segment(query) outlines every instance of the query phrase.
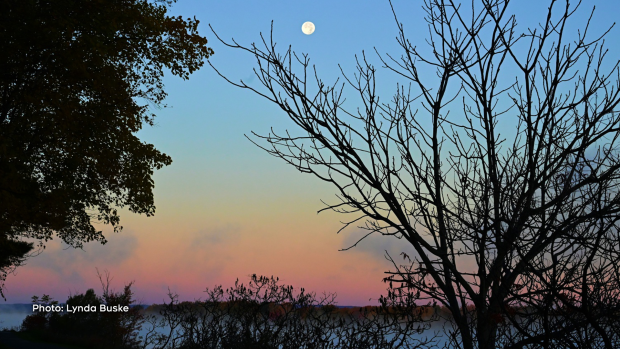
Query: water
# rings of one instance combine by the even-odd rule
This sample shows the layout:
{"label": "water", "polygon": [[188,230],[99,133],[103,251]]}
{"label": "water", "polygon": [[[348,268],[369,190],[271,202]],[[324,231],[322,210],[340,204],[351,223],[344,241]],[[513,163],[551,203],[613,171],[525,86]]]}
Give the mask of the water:
{"label": "water", "polygon": [[19,327],[22,323],[26,316],[32,314],[32,304],[0,304],[0,329],[11,329]]}

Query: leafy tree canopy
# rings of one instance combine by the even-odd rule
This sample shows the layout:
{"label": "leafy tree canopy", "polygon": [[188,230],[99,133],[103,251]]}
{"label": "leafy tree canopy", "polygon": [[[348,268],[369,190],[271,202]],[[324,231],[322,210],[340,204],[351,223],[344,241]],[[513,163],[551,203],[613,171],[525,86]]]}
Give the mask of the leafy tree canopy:
{"label": "leafy tree canopy", "polygon": [[198,34],[198,19],[168,16],[167,9],[174,1],[118,0],[0,0],[0,150],[0,256],[1,280],[6,276],[7,268],[18,265],[25,255],[24,238],[37,239],[42,243],[51,239],[55,234],[72,247],[80,247],[87,241],[107,242],[102,233],[93,227],[92,220],[112,225],[117,232],[121,227],[117,208],[127,206],[130,211],[151,216],[154,210],[152,170],[171,164],[171,158],[150,144],[140,141],[135,135],[144,124],[153,125],[155,115],[151,111],[152,107],[163,107],[166,94],[162,80],[165,70],[186,80],[192,72],[200,68],[213,51],[206,46],[208,40]]}

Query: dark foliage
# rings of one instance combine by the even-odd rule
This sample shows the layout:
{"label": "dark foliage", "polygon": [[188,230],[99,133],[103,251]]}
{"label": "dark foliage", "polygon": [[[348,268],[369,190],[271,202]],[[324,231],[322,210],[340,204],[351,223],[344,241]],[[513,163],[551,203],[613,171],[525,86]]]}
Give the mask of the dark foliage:
{"label": "dark foliage", "polygon": [[269,349],[344,349],[433,348],[435,337],[417,337],[418,332],[429,328],[431,323],[437,319],[432,308],[417,306],[411,297],[405,300],[398,291],[380,299],[382,306],[344,309],[335,306],[335,295],[327,294],[317,298],[315,294],[306,292],[303,288],[296,293],[292,286],[280,285],[277,278],[252,275],[248,287],[236,282],[234,287],[223,291],[221,286],[206,290],[207,300],[191,302],[178,302],[176,295],[170,294],[170,302],[164,305],[160,312],[163,319],[157,326],[170,329],[168,333],[158,337],[155,348],[165,349],[190,348],[219,349],[240,349],[244,348]]}
{"label": "dark foliage", "polygon": [[[22,330],[31,334],[44,341],[77,345],[88,348],[116,348],[120,349],[143,348],[143,342],[139,335],[140,330],[147,319],[140,306],[132,306],[135,302],[131,289],[132,283],[125,286],[122,292],[114,292],[109,290],[109,278],[104,285],[103,296],[98,296],[92,288],[83,293],[75,295],[69,297],[64,307],[72,307],[85,306],[94,307],[97,311],[67,312],[37,312],[26,317],[22,324]],[[130,306],[129,311],[125,312],[100,312],[99,306],[103,304],[109,306]],[[33,302],[44,305],[59,304],[45,296],[40,299],[33,297]]]}
{"label": "dark foliage", "polygon": [[150,216],[155,213],[152,172],[171,163],[170,157],[138,139],[135,134],[144,124],[153,125],[154,116],[148,107],[161,107],[166,96],[162,80],[165,69],[184,79],[203,65],[204,59],[213,53],[197,30],[198,20],[167,16],[167,8],[172,2],[137,0],[0,0],[0,142],[0,281],[4,280],[6,273],[22,261],[31,248],[19,240],[27,238],[40,240],[40,247],[55,234],[68,244],[76,248],[89,241],[107,242],[105,237],[90,224],[92,219],[114,226],[116,232],[121,228],[117,208],[127,206],[130,211]]}
{"label": "dark foliage", "polygon": [[[436,336],[420,336],[421,332],[430,328],[431,324],[439,319],[439,307],[415,305],[414,298],[395,289],[380,299],[380,305],[355,308],[340,308],[335,305],[335,295],[325,293],[321,298],[300,288],[298,292],[291,286],[281,285],[277,278],[252,275],[248,286],[236,282],[234,287],[225,290],[220,286],[206,290],[207,299],[190,302],[179,302],[177,295],[169,293],[169,302],[162,305],[154,305],[146,309],[132,306],[128,312],[35,312],[23,321],[21,330],[43,341],[77,345],[88,348],[115,348],[190,349],[354,349],[424,349],[436,347]],[[109,291],[110,278],[107,274],[102,278],[103,296],[98,296],[93,289],[69,297],[64,307],[94,306],[98,309],[100,304],[112,305],[131,305],[135,302],[130,282],[121,293]],[[42,298],[33,297],[33,303],[45,305],[59,305],[45,294]]]}

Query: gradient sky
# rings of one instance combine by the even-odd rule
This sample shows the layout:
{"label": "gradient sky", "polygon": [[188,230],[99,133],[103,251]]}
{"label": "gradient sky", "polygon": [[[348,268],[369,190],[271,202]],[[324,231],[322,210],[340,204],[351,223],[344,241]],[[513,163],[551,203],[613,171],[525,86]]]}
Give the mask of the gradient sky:
{"label": "gradient sky", "polygon": [[[316,214],[323,206],[320,199],[333,203],[335,190],[310,175],[302,174],[254,146],[244,135],[253,132],[266,135],[271,127],[281,131],[291,127],[284,114],[273,105],[248,91],[229,85],[206,65],[186,82],[174,77],[165,79],[169,108],[157,111],[157,126],[140,131],[140,137],[172,157],[173,164],[155,173],[156,216],[147,218],[124,211],[120,220],[125,229],[119,234],[108,233],[108,245],[89,244],[82,250],[68,249],[57,241],[50,242],[42,254],[31,259],[6,280],[6,295],[8,303],[28,303],[32,295],[49,294],[62,302],[70,295],[92,288],[100,291],[95,269],[109,271],[114,278],[112,286],[118,290],[127,282],[135,280],[135,294],[141,303],[155,303],[163,301],[169,288],[185,300],[200,298],[204,289],[219,284],[230,287],[238,277],[244,283],[252,273],[278,276],[283,283],[317,292],[337,292],[340,305],[373,305],[386,288],[381,280],[390,265],[382,256],[385,249],[395,255],[408,249],[395,239],[372,237],[346,253],[337,251],[356,241],[360,231],[352,229],[336,235],[343,217],[333,213]],[[210,61],[233,81],[241,79],[257,87],[252,70],[255,63],[251,55],[224,47],[209,30],[209,23],[224,40],[232,38],[244,46],[260,40],[259,32],[268,33],[273,19],[275,39],[283,50],[291,44],[295,51],[308,53],[320,76],[329,84],[340,76],[339,63],[350,73],[355,63],[355,55],[365,51],[372,62],[381,66],[374,51],[399,53],[395,38],[397,29],[388,1],[340,0],[293,1],[289,0],[250,1],[232,0],[221,1],[179,0],[170,10],[172,15],[195,16],[201,21],[200,30],[216,53]],[[420,1],[394,0],[394,6],[412,42],[423,45],[428,33]],[[616,1],[586,1],[573,21],[574,29],[584,24],[592,5],[596,4],[593,34],[600,33],[611,24],[620,7]],[[543,20],[546,1],[527,0],[512,8],[522,29]],[[395,88],[396,76],[385,70],[378,70],[379,81],[384,100],[389,100]],[[618,57],[618,29],[614,29],[607,40],[611,58]],[[305,20],[314,22],[317,31],[308,37],[300,31]]]}

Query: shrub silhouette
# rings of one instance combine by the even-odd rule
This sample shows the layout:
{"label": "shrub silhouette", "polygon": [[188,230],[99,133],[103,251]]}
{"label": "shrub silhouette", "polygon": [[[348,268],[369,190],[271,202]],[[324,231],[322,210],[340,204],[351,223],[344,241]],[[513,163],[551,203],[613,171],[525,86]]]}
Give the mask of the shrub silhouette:
{"label": "shrub silhouette", "polygon": [[421,338],[416,335],[423,329],[430,328],[430,322],[436,320],[437,316],[429,316],[427,307],[418,306],[411,300],[405,305],[396,299],[397,291],[381,299],[381,306],[344,309],[336,306],[335,295],[327,293],[318,298],[314,293],[307,293],[302,287],[297,293],[292,286],[280,285],[278,278],[252,275],[248,287],[236,281],[234,287],[225,290],[220,286],[206,290],[207,299],[193,302],[178,302],[178,295],[169,293],[169,302],[162,306],[160,312],[162,319],[160,327],[169,329],[168,333],[159,337],[155,348],[168,349],[184,348],[235,349],[239,348],[282,349],[292,348],[325,349],[338,348],[432,348],[435,337]]}
{"label": "shrub silhouette", "polygon": [[[22,324],[22,330],[30,332],[47,341],[72,344],[90,348],[215,349],[358,349],[431,348],[435,346],[435,336],[422,338],[418,334],[430,327],[431,322],[439,319],[438,307],[416,305],[414,297],[391,289],[387,296],[380,298],[380,306],[353,307],[347,308],[337,307],[335,294],[318,295],[287,285],[281,285],[278,278],[252,275],[247,286],[236,281],[234,287],[227,289],[218,286],[206,290],[206,300],[180,302],[177,295],[170,292],[168,302],[162,305],[154,305],[144,311],[139,307],[131,307],[128,312],[84,312],[52,313],[38,312],[27,317]],[[127,284],[121,293],[109,290],[109,276],[106,272],[105,279],[102,275],[103,296],[97,295],[93,289],[69,297],[64,307],[93,306],[131,306],[134,302],[134,295],[131,289],[132,283]],[[39,301],[39,297],[33,297],[34,302],[46,305],[58,303],[45,296]],[[148,324],[142,337],[137,334]]]}
{"label": "shrub silhouette", "polygon": [[[103,296],[98,296],[92,288],[83,293],[70,296],[66,302],[65,309],[73,309],[77,307],[94,306],[97,311],[79,312],[66,312],[62,313],[54,312],[40,312],[27,316],[22,324],[22,331],[30,332],[44,340],[52,342],[65,343],[83,346],[90,348],[138,348],[143,347],[143,342],[137,334],[146,318],[141,311],[141,307],[134,305],[133,293],[131,289],[132,283],[127,284],[121,293],[110,291],[107,283],[104,288]],[[109,306],[129,306],[129,312],[100,312],[101,304]],[[38,300],[36,296],[32,300]]]}

